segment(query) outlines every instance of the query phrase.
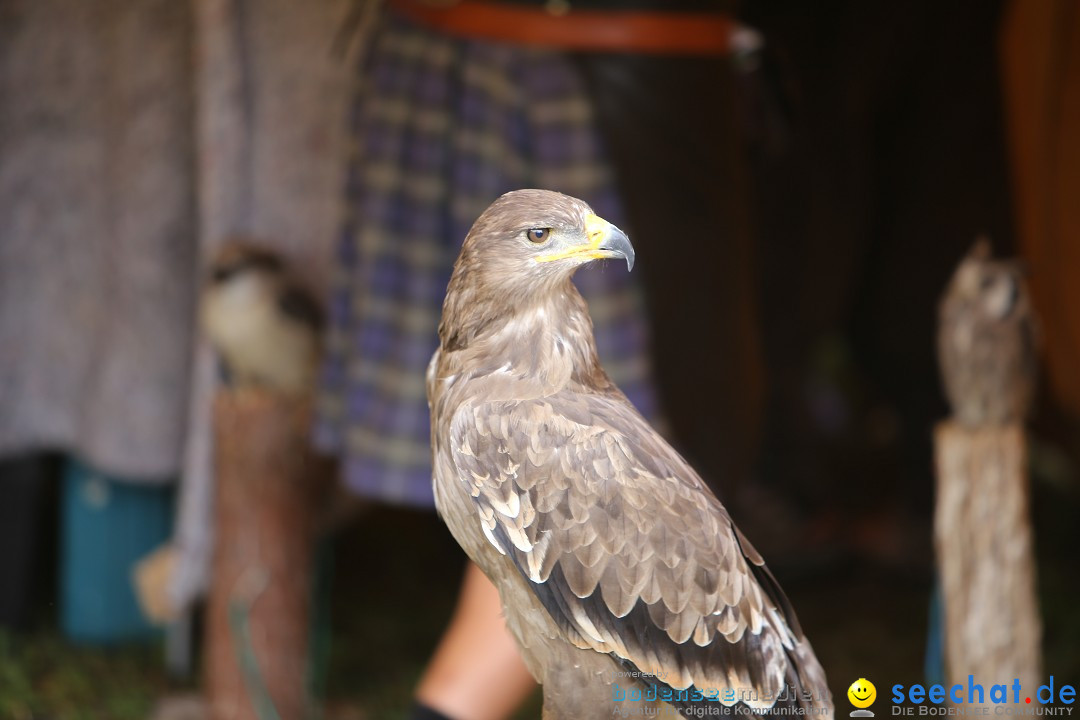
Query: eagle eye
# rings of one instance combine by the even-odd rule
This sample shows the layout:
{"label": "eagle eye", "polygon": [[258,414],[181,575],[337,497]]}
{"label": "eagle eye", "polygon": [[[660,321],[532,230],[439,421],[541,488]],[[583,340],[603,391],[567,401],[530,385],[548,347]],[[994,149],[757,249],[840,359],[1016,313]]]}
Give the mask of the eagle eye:
{"label": "eagle eye", "polygon": [[548,240],[551,232],[551,228],[533,228],[526,231],[526,236],[529,241],[536,244],[542,244]]}

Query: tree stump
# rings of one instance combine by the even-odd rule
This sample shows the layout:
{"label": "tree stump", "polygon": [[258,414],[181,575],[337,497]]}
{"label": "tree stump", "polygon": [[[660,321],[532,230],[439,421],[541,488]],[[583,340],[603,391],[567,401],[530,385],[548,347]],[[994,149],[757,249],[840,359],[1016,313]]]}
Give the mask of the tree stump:
{"label": "tree stump", "polygon": [[213,573],[207,612],[205,682],[212,720],[298,720],[310,716],[309,679],[309,633],[315,545],[329,474],[309,446],[310,403],[260,390],[219,391],[214,404],[214,429],[217,479]]}
{"label": "tree stump", "polygon": [[[947,420],[935,429],[935,458],[937,474],[937,496],[935,520],[935,542],[944,600],[946,662],[948,683],[966,685],[971,674],[988,695],[992,684],[1010,685],[1015,677],[1031,698],[1039,680],[1041,627],[1036,596],[1033,539],[1030,518],[1024,430],[1020,424],[971,428]],[[1026,695],[1018,699],[1023,706]]]}

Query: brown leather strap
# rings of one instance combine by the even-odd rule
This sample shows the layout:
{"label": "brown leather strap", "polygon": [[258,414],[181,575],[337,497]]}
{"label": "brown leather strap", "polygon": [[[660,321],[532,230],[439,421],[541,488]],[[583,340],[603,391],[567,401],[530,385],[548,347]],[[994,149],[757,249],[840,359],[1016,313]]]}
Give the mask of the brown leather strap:
{"label": "brown leather strap", "polygon": [[751,32],[742,27],[729,16],[717,13],[571,10],[563,14],[556,14],[542,8],[469,0],[462,0],[450,5],[435,5],[419,0],[389,0],[390,7],[411,20],[451,35],[529,46],[541,46],[573,51],[616,52],[673,55],[728,55],[738,48],[740,32]]}

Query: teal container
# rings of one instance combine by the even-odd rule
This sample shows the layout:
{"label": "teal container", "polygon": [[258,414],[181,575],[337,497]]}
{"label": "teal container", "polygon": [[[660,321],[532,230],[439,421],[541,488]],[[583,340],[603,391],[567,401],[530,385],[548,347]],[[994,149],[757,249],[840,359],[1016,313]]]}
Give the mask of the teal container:
{"label": "teal container", "polygon": [[73,641],[98,644],[154,639],[159,631],[143,616],[136,599],[132,579],[133,566],[146,554],[166,541],[171,535],[174,506],[173,484],[138,484],[102,474],[73,459],[65,467],[61,503],[60,597],[62,630]]}

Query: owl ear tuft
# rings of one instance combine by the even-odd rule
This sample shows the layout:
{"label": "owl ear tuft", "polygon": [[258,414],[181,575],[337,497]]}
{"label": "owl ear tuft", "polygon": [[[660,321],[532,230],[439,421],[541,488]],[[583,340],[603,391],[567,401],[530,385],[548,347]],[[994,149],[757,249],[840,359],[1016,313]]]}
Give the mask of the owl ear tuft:
{"label": "owl ear tuft", "polygon": [[989,260],[992,256],[992,247],[989,238],[985,235],[979,235],[967,255],[967,259],[978,260]]}

